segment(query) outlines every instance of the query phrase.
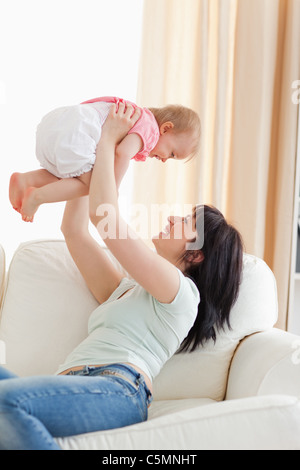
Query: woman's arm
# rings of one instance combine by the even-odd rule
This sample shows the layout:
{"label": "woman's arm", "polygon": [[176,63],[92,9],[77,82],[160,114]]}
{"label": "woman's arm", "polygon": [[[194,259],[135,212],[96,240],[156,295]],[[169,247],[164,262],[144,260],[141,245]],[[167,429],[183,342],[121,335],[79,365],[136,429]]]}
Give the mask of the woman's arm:
{"label": "woman's arm", "polygon": [[137,110],[131,118],[132,110],[129,105],[125,111],[121,103],[117,112],[114,105],[103,127],[101,138],[97,148],[96,160],[93,170],[90,188],[90,217],[107,246],[123,267],[132,277],[154,297],[161,302],[170,303],[175,297],[179,288],[179,277],[176,267],[168,261],[153,251],[133,232],[120,215],[118,204],[118,196],[114,173],[114,159],[116,145],[135,123],[139,116]]}
{"label": "woman's arm", "polygon": [[124,176],[128,168],[131,158],[135,156],[143,147],[143,143],[141,138],[137,133],[133,133],[126,136],[116,148],[115,157],[115,176],[117,188],[119,187]]}
{"label": "woman's arm", "polygon": [[61,229],[70,253],[74,261],[86,282],[88,287],[98,302],[101,303],[107,300],[112,293],[118,286],[123,276],[115,267],[102,248],[90,234],[88,229],[89,219],[89,203],[88,196],[72,200],[66,203]]}

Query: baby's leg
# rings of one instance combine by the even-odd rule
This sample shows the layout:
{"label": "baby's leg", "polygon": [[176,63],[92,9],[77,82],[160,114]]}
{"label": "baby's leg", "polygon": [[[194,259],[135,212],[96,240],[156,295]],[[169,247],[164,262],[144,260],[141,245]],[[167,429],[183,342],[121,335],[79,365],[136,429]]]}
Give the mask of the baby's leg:
{"label": "baby's leg", "polygon": [[22,219],[27,222],[33,222],[33,217],[39,206],[44,203],[52,203],[70,200],[90,194],[89,193],[89,183],[92,171],[79,178],[69,178],[58,180],[57,181],[38,188],[36,187],[28,187],[25,191],[21,209]]}
{"label": "baby's leg", "polygon": [[59,179],[44,169],[33,171],[25,173],[13,173],[10,179],[9,192],[9,198],[12,205],[15,210],[19,212],[21,211],[22,203],[26,189],[30,187],[34,187],[38,188],[45,185],[59,181]]}

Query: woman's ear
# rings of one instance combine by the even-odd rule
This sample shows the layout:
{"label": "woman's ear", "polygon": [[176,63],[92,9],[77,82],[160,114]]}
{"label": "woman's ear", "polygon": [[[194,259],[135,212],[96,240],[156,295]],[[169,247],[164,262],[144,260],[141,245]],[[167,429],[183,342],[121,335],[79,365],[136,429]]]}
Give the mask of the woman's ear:
{"label": "woman's ear", "polygon": [[168,131],[174,128],[174,124],[170,121],[163,123],[160,127],[160,133],[161,135],[164,134]]}
{"label": "woman's ear", "polygon": [[187,255],[186,260],[190,263],[194,264],[198,264],[202,262],[204,259],[204,255],[202,251],[200,250],[191,250],[187,252]]}

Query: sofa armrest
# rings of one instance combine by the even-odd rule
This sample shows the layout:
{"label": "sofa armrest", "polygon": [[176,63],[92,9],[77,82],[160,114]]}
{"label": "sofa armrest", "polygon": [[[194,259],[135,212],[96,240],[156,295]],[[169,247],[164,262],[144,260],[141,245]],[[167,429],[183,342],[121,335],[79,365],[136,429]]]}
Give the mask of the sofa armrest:
{"label": "sofa armrest", "polygon": [[295,396],[300,396],[300,337],[275,328],[274,329],[249,336],[242,341],[238,347],[233,357],[229,373],[226,397],[227,400],[242,398],[259,395],[281,394]]}

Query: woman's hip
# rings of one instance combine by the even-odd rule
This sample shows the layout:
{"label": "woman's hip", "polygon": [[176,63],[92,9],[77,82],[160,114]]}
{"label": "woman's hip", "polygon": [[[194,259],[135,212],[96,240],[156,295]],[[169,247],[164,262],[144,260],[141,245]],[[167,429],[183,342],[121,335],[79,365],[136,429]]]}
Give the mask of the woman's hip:
{"label": "woman's hip", "polygon": [[[117,372],[121,368],[104,368],[107,370],[86,370],[83,374],[75,373],[71,375],[57,376],[42,376],[22,378],[8,378],[0,381],[0,412],[15,412],[16,408],[20,409],[21,414],[28,414],[41,421],[53,437],[61,437],[123,427],[147,420],[148,414],[149,396],[143,379],[133,375],[128,378],[120,377]],[[126,371],[129,377],[131,372]]]}

